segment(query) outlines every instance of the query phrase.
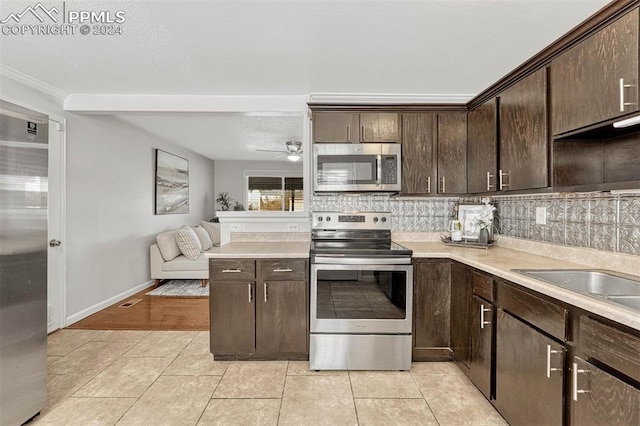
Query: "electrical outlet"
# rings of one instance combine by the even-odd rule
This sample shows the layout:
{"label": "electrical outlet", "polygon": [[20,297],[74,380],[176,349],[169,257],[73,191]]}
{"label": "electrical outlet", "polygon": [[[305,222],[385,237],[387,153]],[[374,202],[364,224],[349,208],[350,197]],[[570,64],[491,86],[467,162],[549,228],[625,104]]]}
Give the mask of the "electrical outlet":
{"label": "electrical outlet", "polygon": [[233,232],[240,232],[242,229],[242,225],[238,223],[234,224],[231,224],[230,230]]}
{"label": "electrical outlet", "polygon": [[547,207],[536,207],[536,224],[541,225],[545,225],[546,223]]}
{"label": "electrical outlet", "polygon": [[299,225],[296,223],[289,223],[287,226],[287,230],[290,231],[298,231],[299,229]]}

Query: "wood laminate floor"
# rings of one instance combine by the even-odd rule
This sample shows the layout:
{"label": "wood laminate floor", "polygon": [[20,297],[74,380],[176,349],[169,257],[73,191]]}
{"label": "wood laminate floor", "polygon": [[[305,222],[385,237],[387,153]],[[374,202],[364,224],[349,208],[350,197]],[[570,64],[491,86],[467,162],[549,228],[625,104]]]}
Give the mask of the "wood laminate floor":
{"label": "wood laminate floor", "polygon": [[[130,297],[67,327],[73,329],[112,330],[139,330],[170,331],[204,331],[209,330],[209,307],[208,298],[167,297],[149,296],[144,295],[152,288],[148,288]],[[121,307],[124,303],[135,302],[140,300],[128,307]]]}

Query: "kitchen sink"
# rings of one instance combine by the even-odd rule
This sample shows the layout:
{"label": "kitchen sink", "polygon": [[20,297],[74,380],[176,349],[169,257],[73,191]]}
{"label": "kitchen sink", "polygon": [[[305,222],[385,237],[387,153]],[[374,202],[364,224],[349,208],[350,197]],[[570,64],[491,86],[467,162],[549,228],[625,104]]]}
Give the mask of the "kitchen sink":
{"label": "kitchen sink", "polygon": [[640,278],[636,277],[628,276],[604,270],[586,270],[569,269],[565,270],[555,269],[551,270],[541,269],[513,269],[513,271],[533,278],[539,279],[566,289],[614,302],[628,307],[640,311]]}

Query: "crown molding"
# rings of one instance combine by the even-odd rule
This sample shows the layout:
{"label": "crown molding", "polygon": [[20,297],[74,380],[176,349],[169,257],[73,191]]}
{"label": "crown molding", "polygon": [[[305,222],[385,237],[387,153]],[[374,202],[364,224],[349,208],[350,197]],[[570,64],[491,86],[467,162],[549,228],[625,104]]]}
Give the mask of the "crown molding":
{"label": "crown molding", "polygon": [[49,95],[62,102],[67,95],[67,93],[44,82],[0,63],[0,75],[4,76],[27,86]]}
{"label": "crown molding", "polygon": [[393,105],[408,105],[431,104],[465,104],[475,96],[475,94],[395,94],[373,93],[368,94],[354,93],[313,93],[309,95],[309,104],[327,104],[364,105],[382,105],[386,104]]}

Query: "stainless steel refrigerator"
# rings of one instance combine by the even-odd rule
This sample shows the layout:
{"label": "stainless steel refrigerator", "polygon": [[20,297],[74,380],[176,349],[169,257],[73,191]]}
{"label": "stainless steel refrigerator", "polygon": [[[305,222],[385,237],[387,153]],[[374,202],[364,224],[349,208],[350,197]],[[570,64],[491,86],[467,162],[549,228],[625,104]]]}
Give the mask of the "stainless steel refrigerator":
{"label": "stainless steel refrigerator", "polygon": [[0,425],[20,425],[39,413],[46,406],[47,300],[47,227],[48,161],[48,116],[0,100]]}

